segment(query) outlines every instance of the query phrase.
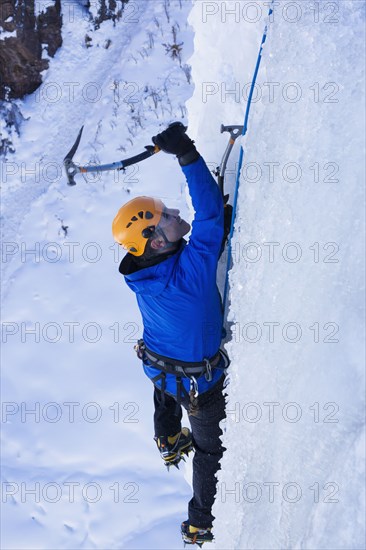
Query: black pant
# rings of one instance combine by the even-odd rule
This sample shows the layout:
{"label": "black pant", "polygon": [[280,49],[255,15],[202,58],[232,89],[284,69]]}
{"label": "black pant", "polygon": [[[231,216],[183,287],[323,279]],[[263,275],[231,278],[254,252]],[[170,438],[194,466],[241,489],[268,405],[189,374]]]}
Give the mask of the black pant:
{"label": "black pant", "polygon": [[[225,399],[222,392],[224,375],[214,388],[198,396],[198,412],[194,415],[189,415],[193,440],[195,448],[195,454],[193,460],[193,497],[188,504],[189,523],[197,527],[211,527],[214,519],[211,510],[215,498],[217,481],[215,475],[220,467],[219,462],[225,449],[222,445],[220,438],[222,431],[219,426],[219,422],[225,418]],[[154,403],[155,407],[154,422],[155,436],[173,436],[181,430],[182,408],[178,407],[175,399],[166,393],[164,399],[162,399],[161,391],[155,387],[154,396]],[[188,410],[189,404],[188,399],[182,399],[182,405]]]}

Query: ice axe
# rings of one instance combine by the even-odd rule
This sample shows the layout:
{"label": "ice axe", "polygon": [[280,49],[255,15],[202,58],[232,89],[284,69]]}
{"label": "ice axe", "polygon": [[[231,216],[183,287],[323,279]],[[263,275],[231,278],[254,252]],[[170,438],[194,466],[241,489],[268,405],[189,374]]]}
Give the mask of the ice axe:
{"label": "ice axe", "polygon": [[74,178],[77,173],[84,173],[105,171],[114,170],[122,170],[129,166],[140,162],[159,152],[161,150],[155,145],[151,145],[145,146],[145,151],[139,154],[124,160],[102,165],[94,165],[80,166],[74,163],[72,159],[79,145],[84,125],[82,126],[79,132],[74,144],[63,160],[69,186],[77,185]]}
{"label": "ice axe", "polygon": [[226,170],[228,160],[236,139],[243,134],[242,134],[244,126],[240,125],[226,125],[221,124],[220,133],[229,132],[230,134],[229,142],[225,151],[222,158],[221,164],[216,169],[215,174],[218,178],[218,184],[221,191],[224,196],[224,177]]}

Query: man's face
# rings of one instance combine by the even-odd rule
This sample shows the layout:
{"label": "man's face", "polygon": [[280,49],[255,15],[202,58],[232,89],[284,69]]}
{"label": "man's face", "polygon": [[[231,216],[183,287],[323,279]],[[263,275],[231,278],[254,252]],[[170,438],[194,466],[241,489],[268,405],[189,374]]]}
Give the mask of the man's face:
{"label": "man's face", "polygon": [[185,235],[190,231],[190,224],[184,220],[180,218],[178,209],[172,209],[165,207],[162,214],[154,236],[151,241],[151,247],[155,252],[157,254],[164,253],[176,243]]}
{"label": "man's face", "polygon": [[159,225],[164,232],[168,241],[173,242],[177,242],[185,235],[190,231],[190,224],[184,220],[179,216],[180,211],[178,209],[174,209],[165,207],[160,220]]}

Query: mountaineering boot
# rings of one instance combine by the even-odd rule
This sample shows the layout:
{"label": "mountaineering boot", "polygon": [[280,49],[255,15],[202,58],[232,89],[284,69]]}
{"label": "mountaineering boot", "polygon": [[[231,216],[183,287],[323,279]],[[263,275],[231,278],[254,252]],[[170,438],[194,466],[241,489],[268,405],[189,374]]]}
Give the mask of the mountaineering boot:
{"label": "mountaineering boot", "polygon": [[210,528],[202,528],[193,526],[189,524],[189,520],[187,520],[181,524],[181,532],[183,540],[185,544],[196,544],[201,547],[204,542],[212,542],[214,538]]}
{"label": "mountaineering boot", "polygon": [[185,458],[181,455],[187,455],[193,449],[191,433],[189,429],[184,427],[180,432],[173,436],[162,436],[154,438],[163,460],[168,469],[173,465],[179,469],[178,463]]}

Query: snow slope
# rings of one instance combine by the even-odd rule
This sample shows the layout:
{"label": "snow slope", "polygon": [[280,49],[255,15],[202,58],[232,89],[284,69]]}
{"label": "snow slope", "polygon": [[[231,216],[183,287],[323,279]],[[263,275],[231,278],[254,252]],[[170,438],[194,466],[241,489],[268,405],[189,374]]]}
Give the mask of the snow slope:
{"label": "snow slope", "polygon": [[[117,177],[112,173],[67,187],[59,165],[83,123],[86,127],[75,161],[108,162],[139,152],[161,128],[176,118],[188,121],[190,134],[211,167],[217,166],[228,138],[218,133],[220,124],[241,123],[267,11],[265,2],[135,1],[116,28],[108,22],[92,33],[82,7],[75,3],[73,17],[64,1],[64,45],[52,62],[41,89],[20,104],[28,119],[18,143],[16,157],[7,161],[3,189],[3,378],[3,502],[2,547],[7,548],[140,548],[181,548],[178,524],[185,518],[190,489],[181,472],[164,472],[152,440],[152,392],[131,347],[142,331],[136,304],[117,271],[120,253],[111,239],[110,222],[121,203],[140,194],[155,194],[190,218],[183,177],[174,159],[160,154]],[[209,546],[222,549],[267,548],[363,548],[363,443],[364,439],[362,349],[363,248],[363,165],[364,73],[359,57],[364,43],[364,2],[278,2],[269,31],[247,134],[234,242],[230,300],[231,341],[226,345],[232,359],[225,438],[226,447],[214,510],[216,543]],[[179,64],[164,53],[177,23],[178,42],[184,42],[182,64],[191,63],[194,88]],[[233,189],[238,148],[237,144],[228,167],[227,188]],[[92,35],[92,48],[85,48],[85,33]]]}

